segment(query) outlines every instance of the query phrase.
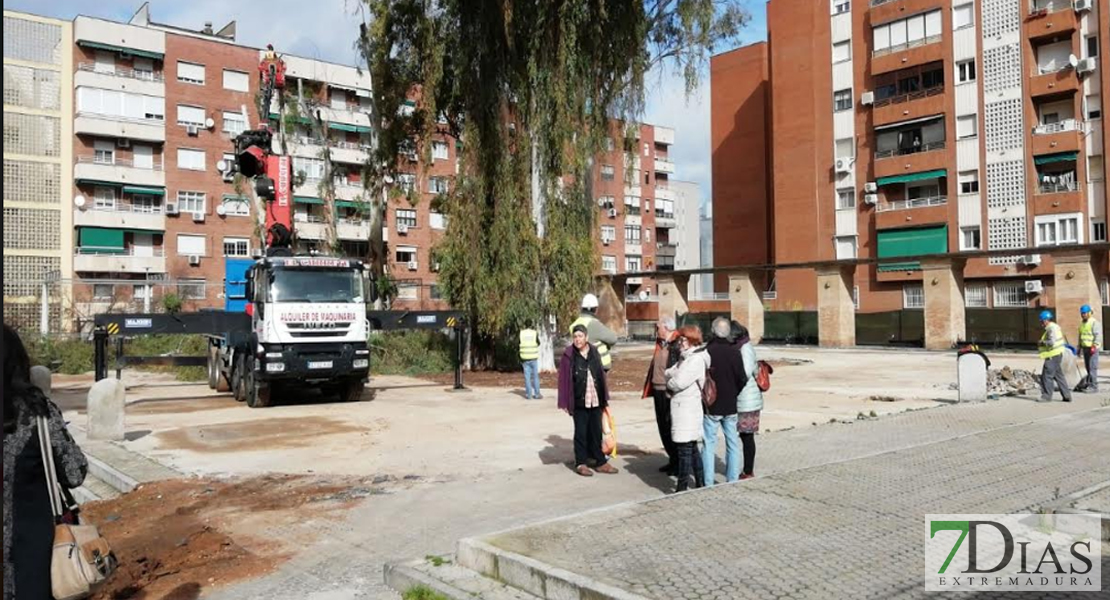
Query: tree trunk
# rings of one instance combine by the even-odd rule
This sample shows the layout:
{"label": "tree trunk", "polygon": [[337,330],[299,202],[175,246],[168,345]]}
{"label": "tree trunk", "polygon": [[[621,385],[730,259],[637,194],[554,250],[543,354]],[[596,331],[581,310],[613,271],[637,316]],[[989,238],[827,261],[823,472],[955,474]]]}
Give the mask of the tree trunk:
{"label": "tree trunk", "polygon": [[[539,350],[538,367],[541,372],[552,372],[556,370],[555,343],[557,337],[554,315],[549,311],[548,294],[548,282],[546,276],[540,276],[538,293],[542,314],[536,326],[538,336]],[[545,235],[546,199],[546,192],[540,157],[538,141],[533,137],[531,143],[531,162],[532,214],[538,236],[542,243]]]}

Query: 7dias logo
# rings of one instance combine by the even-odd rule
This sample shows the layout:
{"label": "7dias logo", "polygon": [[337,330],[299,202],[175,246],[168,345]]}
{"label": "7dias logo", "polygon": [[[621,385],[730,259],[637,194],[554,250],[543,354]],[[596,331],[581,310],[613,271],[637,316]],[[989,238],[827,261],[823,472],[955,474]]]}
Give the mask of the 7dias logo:
{"label": "7dias logo", "polygon": [[926,590],[931,591],[1050,591],[1099,592],[1101,588],[1101,562],[1102,548],[1100,514],[1060,515],[1017,514],[950,515],[927,515],[926,572]]}

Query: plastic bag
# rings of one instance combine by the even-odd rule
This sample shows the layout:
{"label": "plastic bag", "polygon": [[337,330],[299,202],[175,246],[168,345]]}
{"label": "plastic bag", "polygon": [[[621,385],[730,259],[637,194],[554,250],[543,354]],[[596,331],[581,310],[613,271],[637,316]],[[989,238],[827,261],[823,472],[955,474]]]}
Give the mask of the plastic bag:
{"label": "plastic bag", "polygon": [[602,415],[602,453],[613,458],[617,458],[616,423],[609,410],[609,408],[605,408]]}

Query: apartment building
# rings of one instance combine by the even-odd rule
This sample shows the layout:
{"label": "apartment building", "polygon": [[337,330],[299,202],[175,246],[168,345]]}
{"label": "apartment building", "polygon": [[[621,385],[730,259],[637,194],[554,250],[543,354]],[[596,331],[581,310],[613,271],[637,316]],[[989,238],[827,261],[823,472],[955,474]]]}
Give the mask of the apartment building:
{"label": "apartment building", "polygon": [[[1104,58],[1110,50],[1110,0],[771,0],[768,6],[768,41],[715,56],[711,66],[715,258],[717,264],[802,263],[861,257],[885,258],[976,250],[1011,250],[1105,241],[1107,207],[1105,139],[1110,131],[1102,106],[1110,91]],[[967,306],[985,308],[1049,306],[1053,300],[1052,257],[1024,252],[1009,256],[969,260],[964,270]],[[921,264],[905,262],[855,270],[856,304],[861,313],[923,308]],[[764,283],[772,310],[812,310],[816,305],[815,275],[811,270],[779,271]],[[722,234],[743,225],[744,239]],[[1110,271],[1103,256],[1099,272]]]}
{"label": "apartment building", "polygon": [[[72,135],[73,117],[72,89],[74,69],[69,51],[72,37],[72,23],[14,11],[4,10],[4,137],[3,156],[4,197],[4,314],[6,323],[37,330],[42,314],[41,281],[46,277],[56,281],[72,275],[72,244],[68,232],[72,229],[71,194],[72,145],[68,141]],[[68,300],[56,286],[48,293],[47,314],[49,322],[60,323]]]}

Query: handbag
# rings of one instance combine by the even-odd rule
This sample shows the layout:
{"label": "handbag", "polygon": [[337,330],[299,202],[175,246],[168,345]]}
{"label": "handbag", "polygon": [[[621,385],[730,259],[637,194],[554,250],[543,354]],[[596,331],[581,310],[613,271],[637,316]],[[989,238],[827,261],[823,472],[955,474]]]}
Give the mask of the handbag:
{"label": "handbag", "polygon": [[607,406],[602,413],[602,454],[616,458],[617,454],[616,429],[615,421]]}
{"label": "handbag", "polygon": [[758,388],[763,392],[770,390],[771,382],[770,377],[774,370],[770,364],[762,360],[757,361],[756,381]]}
{"label": "handbag", "polygon": [[705,369],[704,380],[704,385],[700,383],[698,384],[703,404],[707,408],[712,407],[717,398],[717,386],[712,376],[714,368],[710,367]]}
{"label": "handbag", "polygon": [[50,436],[49,426],[46,417],[38,417],[37,422],[38,434],[51,505],[55,521],[54,541],[51,562],[51,578],[52,592],[55,600],[77,600],[90,596],[117,568],[118,562],[107,540],[102,537],[94,525],[67,524],[66,512],[72,513],[69,519],[77,523],[75,508],[68,507],[57,474]]}

